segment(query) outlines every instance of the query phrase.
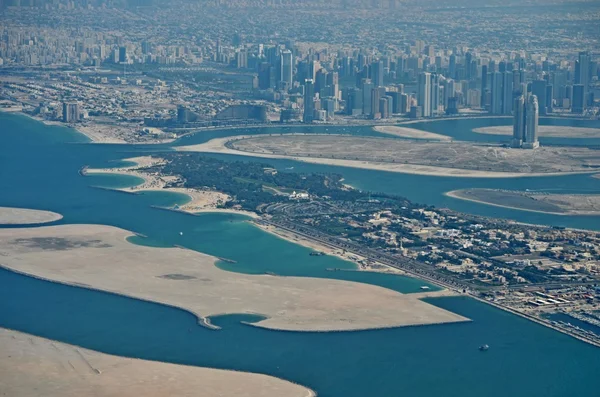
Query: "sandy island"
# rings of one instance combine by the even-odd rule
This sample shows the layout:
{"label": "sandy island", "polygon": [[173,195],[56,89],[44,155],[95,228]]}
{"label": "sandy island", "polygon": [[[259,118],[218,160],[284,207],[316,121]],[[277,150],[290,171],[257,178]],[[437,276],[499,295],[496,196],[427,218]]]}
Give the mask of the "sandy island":
{"label": "sandy island", "polygon": [[580,194],[556,194],[537,192],[515,191],[496,189],[472,188],[474,189],[464,189],[447,192],[444,195],[454,198],[498,207],[556,215],[587,215],[596,216],[600,215],[600,195]]}
{"label": "sandy island", "polygon": [[[540,137],[573,138],[600,138],[600,128],[575,127],[563,126],[539,126],[538,130]],[[512,126],[494,126],[490,127],[473,128],[473,132],[481,134],[494,135],[512,136]]]}
{"label": "sandy island", "polygon": [[62,215],[54,212],[39,210],[9,207],[0,207],[0,225],[16,225],[39,224],[53,222],[62,219]]}
{"label": "sandy island", "polygon": [[[560,175],[595,172],[583,166],[582,162],[599,162],[594,156],[596,153],[586,148],[541,148],[534,151],[517,150],[493,146],[479,145],[467,142],[425,142],[349,136],[282,134],[265,136],[261,135],[243,135],[214,139],[201,144],[176,147],[180,151],[187,151],[221,153],[266,158],[288,159],[318,164],[422,175],[471,178],[505,178]],[[467,168],[469,162],[473,163],[473,168],[479,164],[483,169]],[[499,169],[510,169],[510,171],[493,171],[494,164]],[[449,166],[433,165],[429,164],[446,164]]]}
{"label": "sandy island", "polygon": [[[0,250],[3,254],[0,264],[9,269],[49,280],[77,286],[85,285],[92,288],[156,302],[188,310],[202,320],[218,314],[249,313],[265,315],[267,319],[253,325],[274,329],[305,331],[354,330],[469,321],[463,317],[419,300],[419,295],[403,294],[373,285],[329,279],[294,277],[282,277],[270,275],[248,275],[222,270],[215,266],[216,258],[194,251],[177,248],[158,248],[135,245],[125,240],[132,233],[115,227],[95,225],[62,225],[36,228],[0,230]],[[431,292],[435,296],[446,292]]]}
{"label": "sandy island", "polygon": [[232,213],[254,217],[259,216],[253,212],[227,208],[220,208],[218,207],[231,199],[227,194],[215,191],[186,188],[172,187],[166,187],[168,183],[175,181],[179,178],[170,176],[164,176],[154,172],[149,172],[147,169],[156,165],[164,164],[164,159],[156,157],[146,156],[138,157],[125,159],[122,161],[132,162],[136,164],[124,167],[112,168],[96,169],[88,168],[84,169],[83,173],[87,175],[100,174],[115,174],[135,176],[144,180],[143,184],[125,188],[113,189],[131,193],[138,193],[146,191],[164,191],[182,194],[188,196],[190,201],[177,207],[178,210],[190,213],[202,213],[219,212]]}
{"label": "sandy island", "polygon": [[372,128],[376,131],[395,136],[412,139],[434,140],[443,141],[450,141],[453,139],[448,136],[412,128],[397,126],[376,126]]}
{"label": "sandy island", "polygon": [[314,391],[290,382],[266,375],[179,365],[113,356],[19,332],[0,328],[0,395],[13,397],[20,396],[68,397],[88,396],[101,397],[120,397],[143,396],[149,397],[182,396],[214,397],[227,396],[254,397],[278,397],[282,396],[299,397],[315,396]]}

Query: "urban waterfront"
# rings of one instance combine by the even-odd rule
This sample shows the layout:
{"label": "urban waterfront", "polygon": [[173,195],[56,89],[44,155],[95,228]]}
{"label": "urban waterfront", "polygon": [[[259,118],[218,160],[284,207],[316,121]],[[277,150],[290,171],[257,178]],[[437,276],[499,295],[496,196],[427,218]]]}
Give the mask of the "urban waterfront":
{"label": "urban waterfront", "polygon": [[[389,395],[393,394],[420,395],[556,396],[590,394],[600,387],[595,374],[600,365],[600,356],[596,348],[469,298],[440,298],[429,302],[472,319],[470,323],[429,326],[358,332],[322,333],[274,332],[239,324],[248,317],[230,316],[213,319],[214,323],[223,327],[222,331],[210,331],[197,325],[196,319],[188,313],[159,305],[37,280],[5,271],[0,271],[0,326],[18,330],[114,354],[187,364],[265,373],[291,380],[312,388],[322,396]],[[213,214],[197,216],[155,209],[150,206],[172,206],[182,199],[170,193],[123,194],[90,186],[125,186],[137,182],[132,178],[109,176],[82,177],[78,171],[86,165],[98,167],[116,165],[121,159],[167,148],[153,146],[85,145],[65,142],[84,142],[81,136],[63,128],[49,127],[22,117],[0,115],[3,127],[0,151],[4,163],[0,172],[0,205],[51,210],[65,215],[59,223],[92,223],[112,225],[145,235],[150,245],[179,245],[217,256],[234,259],[245,272],[325,277],[339,277],[344,273],[356,277],[356,281],[368,282],[405,292],[414,292],[422,283],[412,279],[355,272],[325,272],[327,268],[349,268],[349,264],[332,257],[308,257],[309,250],[284,241],[261,231],[234,215]],[[593,179],[586,175],[555,177],[490,180],[429,177],[320,166],[283,160],[262,160],[279,168],[294,167],[294,171],[316,170],[341,172],[350,184],[365,189],[401,194],[415,201],[493,216],[502,216],[526,222],[553,224],[560,221],[574,227],[598,228],[595,217],[549,216],[467,203],[444,197],[443,192],[461,187],[564,188],[595,187]],[[476,348],[483,343],[491,345],[490,351],[483,353]],[[211,132],[211,134],[236,135],[240,130]],[[210,139],[203,132],[187,140]]]}

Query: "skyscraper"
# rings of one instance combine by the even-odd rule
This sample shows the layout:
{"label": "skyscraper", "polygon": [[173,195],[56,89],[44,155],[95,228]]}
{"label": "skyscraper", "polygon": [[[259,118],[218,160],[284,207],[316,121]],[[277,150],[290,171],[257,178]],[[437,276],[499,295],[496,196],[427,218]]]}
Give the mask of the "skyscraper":
{"label": "skyscraper", "polygon": [[437,115],[440,102],[440,75],[434,72],[431,76],[431,92],[430,96],[431,106],[431,115]]}
{"label": "skyscraper", "polygon": [[363,95],[362,99],[363,113],[366,116],[372,114],[372,94],[373,84],[370,79],[364,79],[363,84],[362,82]]}
{"label": "skyscraper", "polygon": [[572,113],[580,114],[584,112],[585,106],[585,87],[581,84],[576,84],[572,86],[571,110]]}
{"label": "skyscraper", "polygon": [[294,66],[293,61],[293,56],[292,52],[288,50],[284,50],[281,54],[280,61],[280,71],[281,81],[287,84],[288,87],[291,88],[293,84],[293,70]]}
{"label": "skyscraper", "polygon": [[127,52],[127,47],[123,46],[121,47],[119,47],[119,62],[122,63],[127,63],[128,59]]}
{"label": "skyscraper", "polygon": [[262,62],[259,66],[258,74],[259,88],[259,89],[264,90],[268,90],[271,86],[271,65],[267,62]]}
{"label": "skyscraper", "polygon": [[311,79],[306,79],[304,87],[304,104],[303,123],[312,123],[314,116],[314,81]]}
{"label": "skyscraper", "polygon": [[487,81],[488,79],[488,69],[487,65],[482,65],[481,71],[481,99],[480,103],[482,108],[485,108],[486,104]]}
{"label": "skyscraper", "polygon": [[526,113],[525,108],[525,100],[523,95],[520,95],[514,99],[513,110],[514,114],[513,119],[513,138],[511,142],[511,146],[515,148],[520,148],[525,138],[526,123],[525,116]]}
{"label": "skyscraper", "polygon": [[501,72],[495,72],[491,74],[491,95],[490,114],[502,114],[502,103],[503,95],[502,86],[503,76]]}
{"label": "skyscraper", "polygon": [[371,66],[371,79],[374,85],[375,88],[384,86],[384,65],[382,60],[378,60],[378,61],[372,63]]}
{"label": "skyscraper", "polygon": [[579,52],[578,61],[576,67],[575,80],[575,84],[580,84],[584,86],[584,90],[586,93],[590,80],[589,72],[590,70],[590,55],[588,51]]}
{"label": "skyscraper", "polygon": [[546,94],[547,80],[536,80],[532,82],[531,91],[532,94],[537,97],[538,104],[539,108],[539,113],[545,116],[546,112]]}
{"label": "skyscraper", "polygon": [[512,71],[506,71],[502,73],[502,114],[509,115],[512,113],[513,97],[513,76]]}
{"label": "skyscraper", "polygon": [[422,110],[421,117],[431,117],[432,113],[431,94],[431,74],[427,72],[423,72],[419,74],[418,83],[418,103]]}
{"label": "skyscraper", "polygon": [[526,113],[526,122],[525,141],[523,144],[523,148],[528,149],[534,149],[539,147],[538,136],[538,125],[539,111],[538,98],[534,95],[530,95],[528,98]]}

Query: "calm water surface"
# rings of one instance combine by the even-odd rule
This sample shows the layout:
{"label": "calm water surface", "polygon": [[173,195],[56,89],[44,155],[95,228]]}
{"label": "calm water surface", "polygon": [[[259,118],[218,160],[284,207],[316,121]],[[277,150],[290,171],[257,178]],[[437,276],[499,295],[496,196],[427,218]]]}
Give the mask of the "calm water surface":
{"label": "calm water surface", "polygon": [[[268,331],[239,323],[254,320],[245,316],[216,317],[213,322],[223,327],[222,331],[211,331],[197,325],[196,318],[186,312],[156,304],[38,280],[0,270],[0,326],[54,339],[113,354],[186,364],[258,372],[285,378],[313,388],[322,396],[547,396],[596,395],[600,394],[600,350],[561,334],[467,298],[435,299],[431,303],[473,319],[470,323],[393,329],[361,332],[309,333]],[[18,116],[0,114],[0,205],[51,210],[65,215],[59,223],[91,223],[112,225],[143,234],[147,238],[133,237],[134,242],[157,246],[178,245],[237,261],[236,265],[222,262],[219,267],[232,271],[340,278],[372,283],[405,292],[415,292],[423,283],[414,279],[348,271],[328,272],[328,268],[352,269],[350,264],[333,257],[310,257],[308,249],[289,243],[263,232],[244,221],[243,217],[224,214],[194,216],[151,208],[184,202],[181,196],[160,192],[135,195],[99,189],[91,186],[126,186],[137,182],[133,179],[110,176],[81,177],[78,172],[84,166],[102,167],[116,164],[124,158],[169,148],[152,146],[89,145],[81,135],[56,127],[48,127]],[[445,202],[460,210],[461,201],[448,201],[441,193],[457,186],[493,186],[524,183],[540,189],[581,184],[593,188],[591,178],[526,178],[518,180],[470,180],[451,178],[433,178],[310,165],[278,160],[276,166],[295,167],[295,171],[332,170],[340,173],[356,187],[399,193],[420,202],[441,205]],[[468,204],[469,211],[495,215],[495,208]],[[560,217],[583,228],[587,223],[576,217]],[[503,216],[519,218],[524,211],[507,211]],[[485,342],[492,347],[483,354],[476,348]],[[199,134],[188,139],[198,141],[209,136]],[[554,222],[554,218],[542,217],[540,221]]]}

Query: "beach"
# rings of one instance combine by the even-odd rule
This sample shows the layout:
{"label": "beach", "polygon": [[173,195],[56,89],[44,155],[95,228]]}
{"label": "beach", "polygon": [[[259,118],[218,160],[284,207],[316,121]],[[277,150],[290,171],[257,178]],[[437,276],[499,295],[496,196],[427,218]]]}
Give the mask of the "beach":
{"label": "beach", "polygon": [[136,245],[125,240],[133,233],[115,227],[96,225],[62,225],[37,228],[0,230],[0,250],[5,253],[2,265],[7,269],[47,280],[105,291],[180,308],[194,314],[202,322],[215,315],[241,313],[265,315],[266,319],[252,325],[273,329],[301,331],[342,331],[469,321],[463,317],[427,303],[412,296],[372,285],[331,279],[299,277],[280,277],[273,275],[248,275],[220,269],[214,265],[218,258],[182,248],[159,248]]}
{"label": "beach", "polygon": [[0,328],[0,372],[2,376],[0,380],[0,394],[10,396],[79,397],[79,396],[116,397],[144,396],[149,397],[179,396],[218,397],[222,396],[259,397],[312,397],[316,395],[313,391],[307,388],[275,377],[259,374],[180,365],[114,356],[51,340],[11,330]]}
{"label": "beach", "polygon": [[21,208],[7,207],[0,207],[0,225],[15,225],[38,224],[47,223],[57,221],[63,218],[62,215],[54,212]]}

